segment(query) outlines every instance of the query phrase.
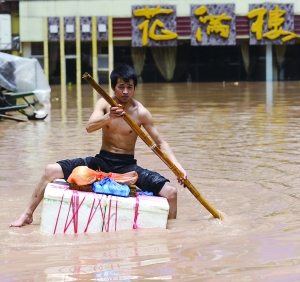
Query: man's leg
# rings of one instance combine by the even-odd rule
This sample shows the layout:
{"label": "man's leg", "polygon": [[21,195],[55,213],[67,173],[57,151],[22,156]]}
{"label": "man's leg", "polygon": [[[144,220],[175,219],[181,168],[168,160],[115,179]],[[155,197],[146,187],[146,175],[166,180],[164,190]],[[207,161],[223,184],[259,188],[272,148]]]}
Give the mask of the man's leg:
{"label": "man's leg", "polygon": [[165,184],[159,193],[159,195],[167,199],[169,204],[169,214],[168,219],[176,219],[177,213],[177,188],[170,183],[171,182],[166,182]]}
{"label": "man's leg", "polygon": [[33,213],[43,198],[45,189],[48,183],[49,183],[56,179],[60,179],[64,177],[64,175],[61,167],[59,164],[55,163],[56,164],[51,164],[46,166],[44,173],[41,178],[38,184],[31,197],[30,202],[27,208],[21,215],[18,220],[15,221],[10,223],[10,226],[19,227],[23,225],[32,223],[33,219]]}

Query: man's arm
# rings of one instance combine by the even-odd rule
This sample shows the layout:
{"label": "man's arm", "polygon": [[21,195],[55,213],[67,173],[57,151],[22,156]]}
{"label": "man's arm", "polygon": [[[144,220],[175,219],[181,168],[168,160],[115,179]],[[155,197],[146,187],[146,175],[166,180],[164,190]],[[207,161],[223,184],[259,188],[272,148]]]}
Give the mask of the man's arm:
{"label": "man's arm", "polygon": [[142,124],[145,129],[149,135],[155,143],[161,150],[170,160],[170,161],[174,163],[177,168],[183,173],[184,177],[182,178],[177,177],[179,184],[183,184],[185,178],[187,177],[186,172],[181,165],[175,156],[173,152],[173,151],[169,145],[162,137],[154,125],[153,118],[149,111],[147,109],[145,113],[143,116],[143,122]]}
{"label": "man's arm", "polygon": [[93,112],[89,119],[89,120],[86,125],[86,129],[88,133],[98,130],[102,128],[107,124],[111,121],[109,120],[119,117],[124,116],[125,113],[121,107],[110,107],[110,109],[107,113],[106,110],[109,104],[105,101],[106,100],[102,98],[98,100],[96,104]]}

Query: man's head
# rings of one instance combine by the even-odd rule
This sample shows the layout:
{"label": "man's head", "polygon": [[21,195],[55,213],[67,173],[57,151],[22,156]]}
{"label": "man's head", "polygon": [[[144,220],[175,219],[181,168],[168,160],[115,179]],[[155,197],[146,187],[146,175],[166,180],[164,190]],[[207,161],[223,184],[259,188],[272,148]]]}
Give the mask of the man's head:
{"label": "man's head", "polygon": [[127,83],[132,79],[134,84],[134,89],[137,85],[138,81],[138,76],[134,69],[126,65],[125,65],[118,67],[112,71],[110,75],[111,85],[114,90],[116,86],[119,78],[123,80],[123,81]]}

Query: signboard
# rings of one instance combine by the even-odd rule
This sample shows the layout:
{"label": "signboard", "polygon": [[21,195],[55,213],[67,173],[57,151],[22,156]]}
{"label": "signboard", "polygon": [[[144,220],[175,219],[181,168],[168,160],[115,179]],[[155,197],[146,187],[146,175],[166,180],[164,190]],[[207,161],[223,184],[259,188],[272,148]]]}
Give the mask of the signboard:
{"label": "signboard", "polygon": [[59,41],[60,39],[60,28],[59,17],[48,17],[48,40],[51,41]]}
{"label": "signboard", "polygon": [[75,41],[76,39],[76,18],[74,17],[64,17],[64,37],[65,41]]}
{"label": "signboard", "polygon": [[220,4],[218,5],[191,5],[191,46],[204,45],[236,45],[236,27],[235,4]]}
{"label": "signboard", "polygon": [[294,33],[294,4],[278,4],[267,3],[263,4],[249,4],[249,12],[246,14],[249,19],[249,29],[250,45],[259,45],[274,44],[278,45],[286,43],[294,43],[293,39],[297,37],[297,34]]}
{"label": "signboard", "polygon": [[80,34],[81,41],[91,41],[92,39],[92,17],[86,16],[88,17],[80,17]]}
{"label": "signboard", "polygon": [[102,41],[107,41],[108,39],[108,17],[106,16],[101,16],[97,17],[96,16],[97,28],[97,40]]}
{"label": "signboard", "polygon": [[132,6],[132,47],[143,46],[177,46],[177,39],[178,35],[177,32],[176,9],[176,5],[151,5],[147,6]]}

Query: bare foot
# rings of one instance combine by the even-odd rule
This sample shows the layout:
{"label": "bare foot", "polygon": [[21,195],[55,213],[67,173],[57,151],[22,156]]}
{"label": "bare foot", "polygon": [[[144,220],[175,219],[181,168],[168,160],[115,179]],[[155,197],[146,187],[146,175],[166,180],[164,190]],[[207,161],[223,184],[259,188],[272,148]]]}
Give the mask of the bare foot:
{"label": "bare foot", "polygon": [[27,224],[31,224],[33,221],[33,216],[31,215],[26,214],[22,214],[19,219],[15,221],[10,223],[10,227],[20,227]]}

